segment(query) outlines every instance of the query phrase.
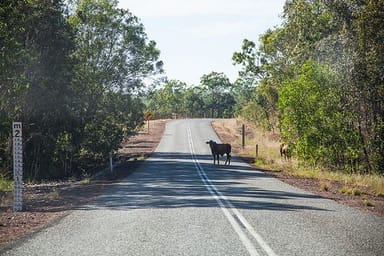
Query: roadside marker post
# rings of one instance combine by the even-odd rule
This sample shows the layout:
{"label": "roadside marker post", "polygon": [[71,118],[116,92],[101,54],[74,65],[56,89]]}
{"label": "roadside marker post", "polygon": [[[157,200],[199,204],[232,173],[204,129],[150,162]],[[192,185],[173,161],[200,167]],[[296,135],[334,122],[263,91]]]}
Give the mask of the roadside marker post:
{"label": "roadside marker post", "polygon": [[147,132],[149,135],[149,122],[151,118],[152,120],[153,114],[150,112],[146,112],[144,115],[145,120],[147,120]]}
{"label": "roadside marker post", "polygon": [[256,146],[256,157],[258,157],[259,147],[257,143]]}
{"label": "roadside marker post", "polygon": [[14,185],[14,194],[13,207],[13,211],[22,211],[23,188],[23,155],[22,132],[22,122],[13,122],[12,126],[13,142],[13,163]]}
{"label": "roadside marker post", "polygon": [[109,154],[109,158],[110,168],[110,172],[113,173],[113,153],[112,150]]}

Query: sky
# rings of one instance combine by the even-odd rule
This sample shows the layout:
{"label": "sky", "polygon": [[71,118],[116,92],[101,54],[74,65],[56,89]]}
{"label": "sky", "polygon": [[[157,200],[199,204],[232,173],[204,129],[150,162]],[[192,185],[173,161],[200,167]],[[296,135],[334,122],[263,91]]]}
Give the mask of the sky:
{"label": "sky", "polygon": [[198,85],[202,76],[213,71],[222,72],[233,82],[237,77],[239,66],[233,66],[232,54],[241,50],[242,42],[244,38],[257,42],[260,35],[268,29],[280,25],[282,21],[281,17],[285,0],[191,0],[187,1],[177,0],[119,0],[119,7],[130,10],[143,24],[148,38],[157,42],[157,48],[161,51],[160,58],[164,63],[164,68],[168,79],[176,79],[191,85]]}

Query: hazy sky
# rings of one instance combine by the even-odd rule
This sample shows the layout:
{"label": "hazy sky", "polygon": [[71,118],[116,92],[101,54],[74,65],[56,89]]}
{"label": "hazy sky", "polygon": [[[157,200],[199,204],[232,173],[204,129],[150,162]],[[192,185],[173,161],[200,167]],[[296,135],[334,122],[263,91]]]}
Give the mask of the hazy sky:
{"label": "hazy sky", "polygon": [[191,0],[187,1],[177,0],[120,0],[120,8],[129,9],[135,16],[139,17],[144,26],[149,39],[156,41],[161,53],[160,57],[164,63],[164,68],[169,79],[175,79],[185,82],[190,85],[198,85],[202,75],[207,74],[213,71],[225,73],[232,82],[236,79],[238,68],[232,64],[232,54],[236,51],[240,51],[243,39],[247,39],[257,42],[260,34],[264,33],[267,29],[281,24],[281,15],[285,0]]}

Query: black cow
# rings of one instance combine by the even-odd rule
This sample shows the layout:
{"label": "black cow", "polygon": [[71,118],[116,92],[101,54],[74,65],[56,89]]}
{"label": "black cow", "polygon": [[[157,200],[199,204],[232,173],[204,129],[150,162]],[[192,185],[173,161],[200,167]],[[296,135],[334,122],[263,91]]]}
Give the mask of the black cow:
{"label": "black cow", "polygon": [[219,144],[214,141],[211,140],[206,142],[210,146],[211,150],[214,160],[214,165],[217,157],[218,166],[219,164],[219,155],[223,156],[225,153],[227,156],[225,163],[226,166],[227,162],[228,162],[229,165],[231,160],[231,154],[230,156],[231,150],[231,145],[229,144]]}

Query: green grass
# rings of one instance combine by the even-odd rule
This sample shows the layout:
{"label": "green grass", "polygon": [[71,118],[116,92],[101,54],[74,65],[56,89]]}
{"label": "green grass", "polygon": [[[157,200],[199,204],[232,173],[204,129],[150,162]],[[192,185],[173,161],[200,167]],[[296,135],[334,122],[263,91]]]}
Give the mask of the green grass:
{"label": "green grass", "polygon": [[80,182],[81,184],[86,185],[90,183],[90,178],[88,177],[84,177]]}
{"label": "green grass", "polygon": [[374,206],[371,202],[365,199],[362,201],[363,205],[364,205],[368,207],[370,207]]}
{"label": "green grass", "polygon": [[9,191],[13,190],[14,186],[14,184],[13,180],[6,179],[5,177],[0,176],[0,191]]}

